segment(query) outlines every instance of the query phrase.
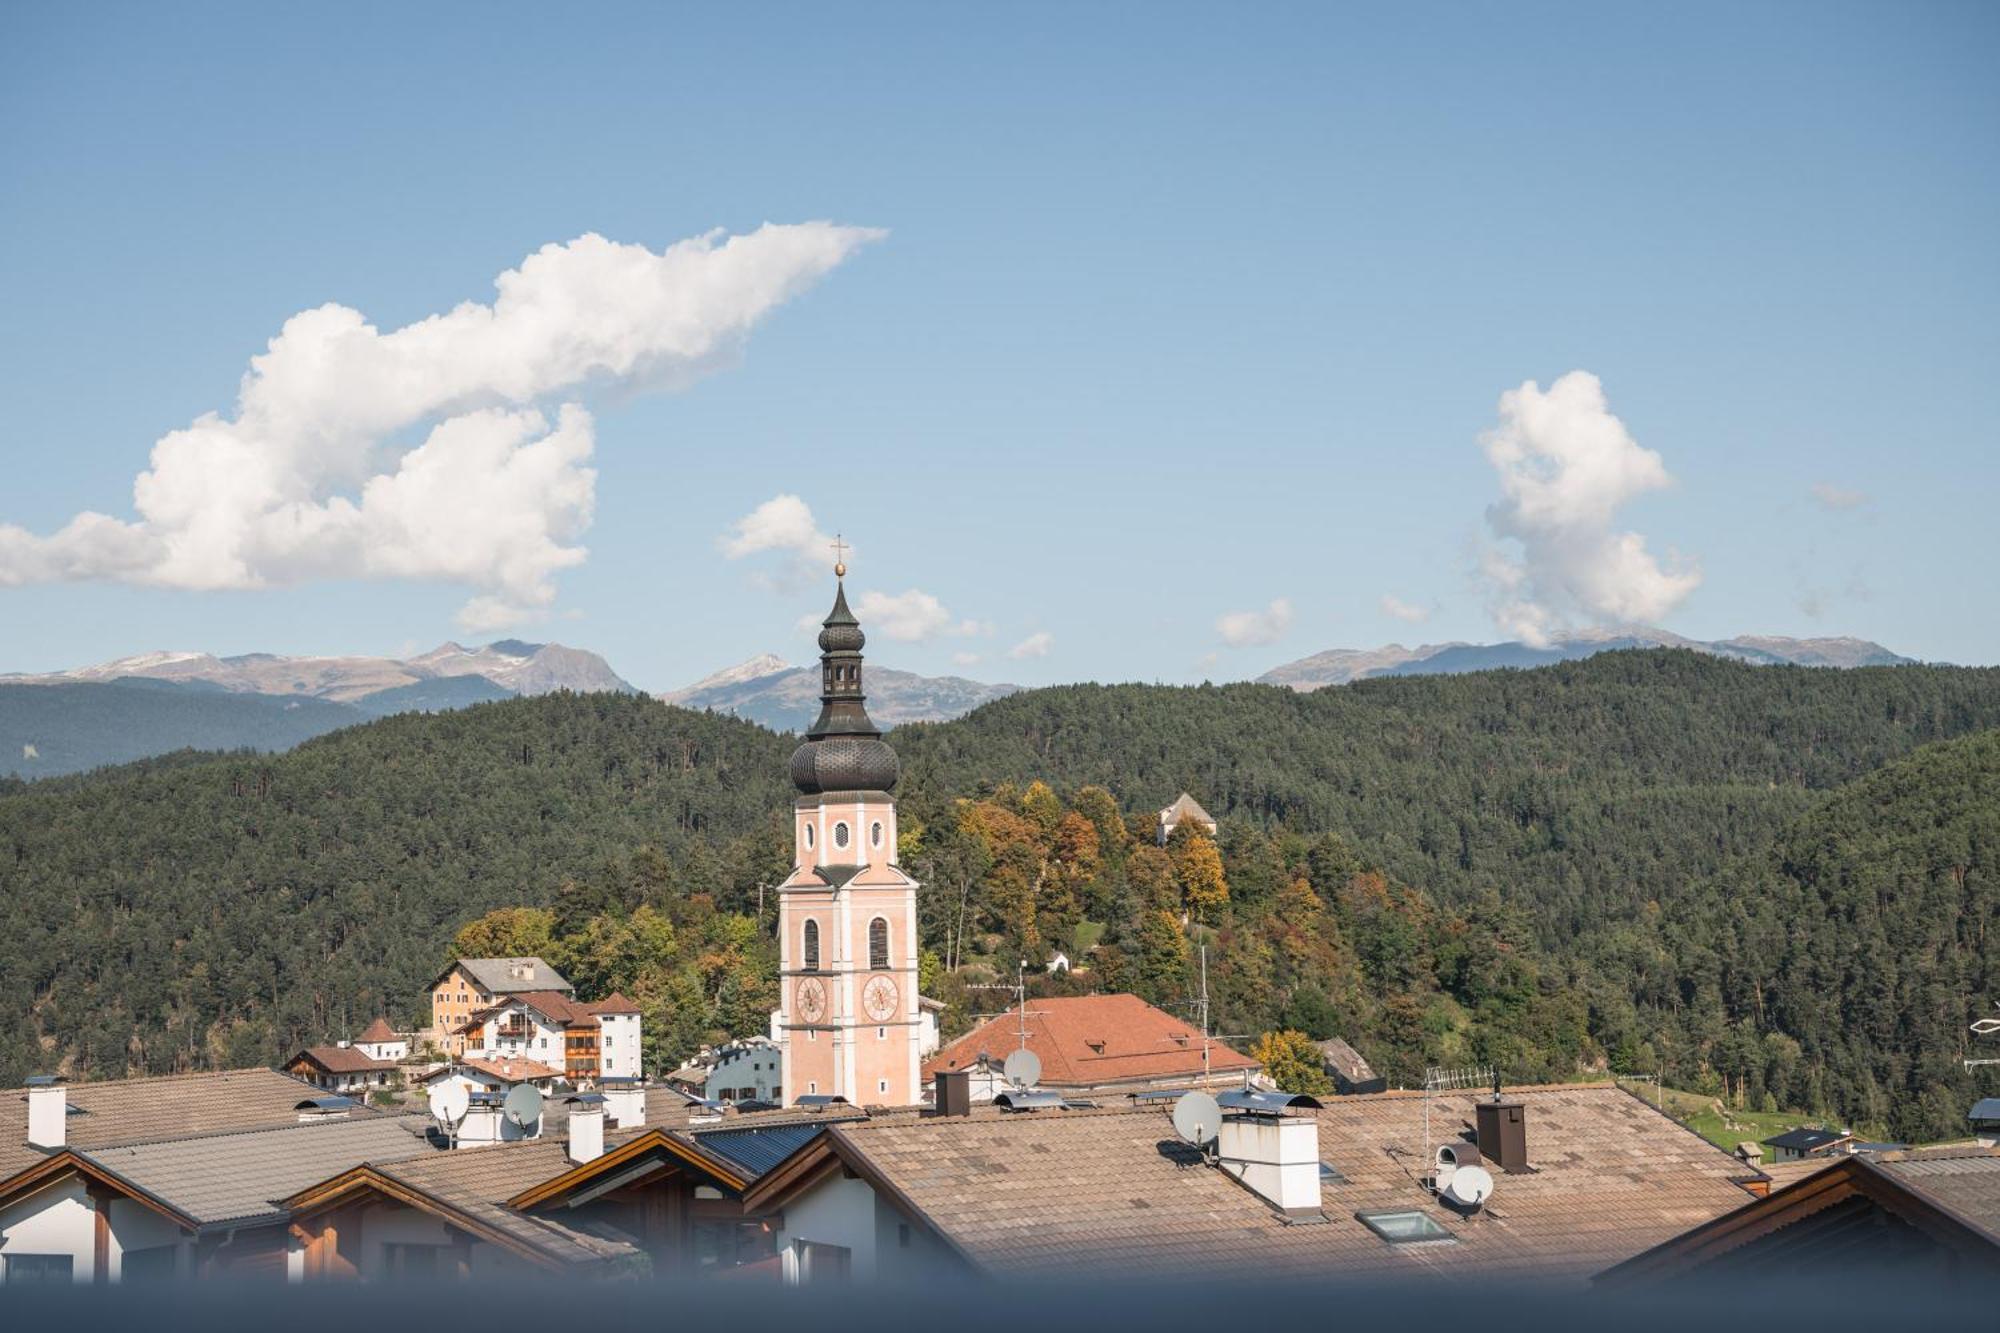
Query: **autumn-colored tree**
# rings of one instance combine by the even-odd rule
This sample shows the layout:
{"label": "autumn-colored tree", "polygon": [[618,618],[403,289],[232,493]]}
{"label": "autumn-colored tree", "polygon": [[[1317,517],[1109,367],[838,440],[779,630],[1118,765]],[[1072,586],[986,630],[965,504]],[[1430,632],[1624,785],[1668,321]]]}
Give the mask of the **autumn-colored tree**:
{"label": "autumn-colored tree", "polygon": [[552,961],[557,951],[555,936],[555,914],[547,908],[508,907],[493,910],[461,927],[453,940],[451,958],[482,958],[539,956]]}
{"label": "autumn-colored tree", "polygon": [[1173,862],[1166,853],[1150,843],[1134,845],[1128,855],[1126,863],[1126,875],[1131,888],[1141,903],[1151,910],[1177,913],[1181,905],[1181,893]]}
{"label": "autumn-colored tree", "polygon": [[1062,817],[1055,830],[1054,856],[1079,884],[1086,884],[1098,874],[1100,858],[1100,834],[1093,822],[1079,812],[1072,811]]}
{"label": "autumn-colored tree", "polygon": [[1101,786],[1089,785],[1078,790],[1072,802],[1074,811],[1090,821],[1096,830],[1102,851],[1114,854],[1129,841],[1129,835],[1115,798],[1108,790]]}
{"label": "autumn-colored tree", "polygon": [[1181,839],[1180,832],[1189,826],[1184,824],[1176,832],[1177,853],[1175,857],[1175,869],[1184,908],[1197,920],[1206,920],[1229,899],[1229,891],[1220,854],[1213,840],[1201,833]]}
{"label": "autumn-colored tree", "polygon": [[1189,943],[1175,916],[1167,911],[1152,909],[1146,912],[1136,942],[1138,957],[1131,976],[1135,992],[1152,1004],[1172,1004],[1184,998],[1188,989]]}
{"label": "autumn-colored tree", "polygon": [[1021,809],[1023,816],[1039,829],[1044,838],[1052,837],[1064,814],[1061,801],[1047,783],[1038,780],[1031,783],[1021,796]]}
{"label": "autumn-colored tree", "polygon": [[1264,1072],[1281,1090],[1295,1094],[1318,1095],[1332,1093],[1333,1085],[1324,1068],[1319,1049],[1309,1036],[1296,1030],[1287,1029],[1266,1032],[1255,1042],[1250,1053],[1264,1068]]}

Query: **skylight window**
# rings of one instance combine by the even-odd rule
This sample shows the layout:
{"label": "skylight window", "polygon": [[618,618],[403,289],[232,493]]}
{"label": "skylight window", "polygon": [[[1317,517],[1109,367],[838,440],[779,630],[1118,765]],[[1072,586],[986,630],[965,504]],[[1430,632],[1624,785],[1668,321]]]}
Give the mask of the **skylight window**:
{"label": "skylight window", "polygon": [[1328,1187],[1345,1185],[1349,1183],[1348,1179],[1332,1164],[1322,1160],[1319,1164],[1319,1180],[1322,1187]]}
{"label": "skylight window", "polygon": [[1402,1211],[1362,1211],[1355,1214],[1356,1218],[1382,1239],[1392,1244],[1400,1244],[1454,1240],[1452,1233],[1428,1215],[1419,1210]]}

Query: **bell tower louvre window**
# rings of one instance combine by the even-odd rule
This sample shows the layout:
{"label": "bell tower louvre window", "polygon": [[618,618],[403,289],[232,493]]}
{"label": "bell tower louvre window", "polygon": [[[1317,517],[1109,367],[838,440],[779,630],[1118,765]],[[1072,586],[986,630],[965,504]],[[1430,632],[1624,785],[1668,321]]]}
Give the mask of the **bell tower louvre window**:
{"label": "bell tower louvre window", "polygon": [[872,970],[885,970],[890,967],[889,952],[889,928],[886,919],[877,916],[871,921],[869,929],[869,965]]}
{"label": "bell tower louvre window", "polygon": [[809,920],[804,923],[802,938],[802,966],[805,971],[818,971],[820,964],[820,952],[819,927],[816,921]]}

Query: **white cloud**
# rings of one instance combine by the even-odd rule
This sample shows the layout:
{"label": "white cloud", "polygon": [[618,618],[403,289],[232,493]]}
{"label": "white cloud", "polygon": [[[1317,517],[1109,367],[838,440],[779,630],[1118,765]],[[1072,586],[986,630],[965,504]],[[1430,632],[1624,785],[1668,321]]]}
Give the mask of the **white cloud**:
{"label": "white cloud", "polygon": [[1481,444],[1499,476],[1503,496],[1486,511],[1491,532],[1514,549],[1488,548],[1480,562],[1494,600],[1494,617],[1502,630],[1532,644],[1544,644],[1578,620],[1614,624],[1654,621],[1675,609],[1700,583],[1700,572],[1690,567],[1665,567],[1647,550],[1641,534],[1613,529],[1618,509],[1635,497],[1672,484],[1659,454],[1639,446],[1608,408],[1599,379],[1582,370],[1559,377],[1545,392],[1532,380],[1501,395],[1499,426],[1481,436]]}
{"label": "white cloud", "polygon": [[907,642],[917,642],[941,636],[970,637],[990,630],[979,622],[954,617],[934,595],[917,589],[909,589],[897,595],[871,590],[863,593],[853,604],[854,613],[868,632],[878,631],[890,639]]}
{"label": "white cloud", "polygon": [[[591,235],[544,247],[496,279],[497,297],[489,306],[470,302],[384,334],[353,309],[332,303],[292,316],[243,377],[233,418],[210,413],[160,439],[133,487],[135,521],[86,511],[47,537],[0,523],[0,586],[101,578],[186,589],[262,588],[324,578],[386,577],[457,582],[476,592],[459,617],[467,629],[492,630],[547,610],[555,598],[553,576],[587,558],[579,539],[590,523],[594,496],[592,417],[574,401],[561,402],[550,420],[535,405],[602,384],[632,390],[681,387],[733,360],[757,321],[882,233],[821,222],[691,238],[657,252]],[[399,443],[414,427],[427,429],[415,448]]]}
{"label": "white cloud", "polygon": [[1046,657],[1052,648],[1055,637],[1049,632],[1041,631],[1032,634],[1009,649],[1007,655],[1010,659],[1019,660]]}
{"label": "white cloud", "polygon": [[1867,502],[1868,496],[1859,490],[1843,488],[1827,481],[1813,483],[1810,489],[1811,496],[1822,506],[1830,510],[1847,510],[1856,508]]}
{"label": "white cloud", "polygon": [[951,654],[951,661],[956,665],[962,667],[969,667],[978,664],[982,659],[980,654],[967,651],[959,651]]}
{"label": "white cloud", "polygon": [[1288,599],[1280,597],[1272,601],[1265,609],[1228,612],[1215,621],[1215,629],[1226,645],[1233,647],[1268,644],[1283,636],[1293,621],[1293,609]]}
{"label": "white cloud", "polygon": [[1430,608],[1407,602],[1391,594],[1384,594],[1380,600],[1380,606],[1384,613],[1396,619],[1411,623],[1419,623],[1428,619],[1431,613]]}
{"label": "white cloud", "polygon": [[763,552],[779,551],[817,558],[823,554],[830,555],[833,538],[819,529],[808,505],[797,495],[780,494],[764,502],[732,525],[732,530],[718,539],[724,554],[732,560]]}

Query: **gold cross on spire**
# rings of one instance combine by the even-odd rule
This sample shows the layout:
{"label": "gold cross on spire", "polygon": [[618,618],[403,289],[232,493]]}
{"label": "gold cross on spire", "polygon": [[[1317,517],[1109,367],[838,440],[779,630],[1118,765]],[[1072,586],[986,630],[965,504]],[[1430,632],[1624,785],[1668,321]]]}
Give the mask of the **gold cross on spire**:
{"label": "gold cross on spire", "polygon": [[834,571],[837,577],[844,577],[846,570],[844,557],[850,546],[843,541],[841,534],[837,533],[835,541],[829,545],[836,552],[836,560]]}

